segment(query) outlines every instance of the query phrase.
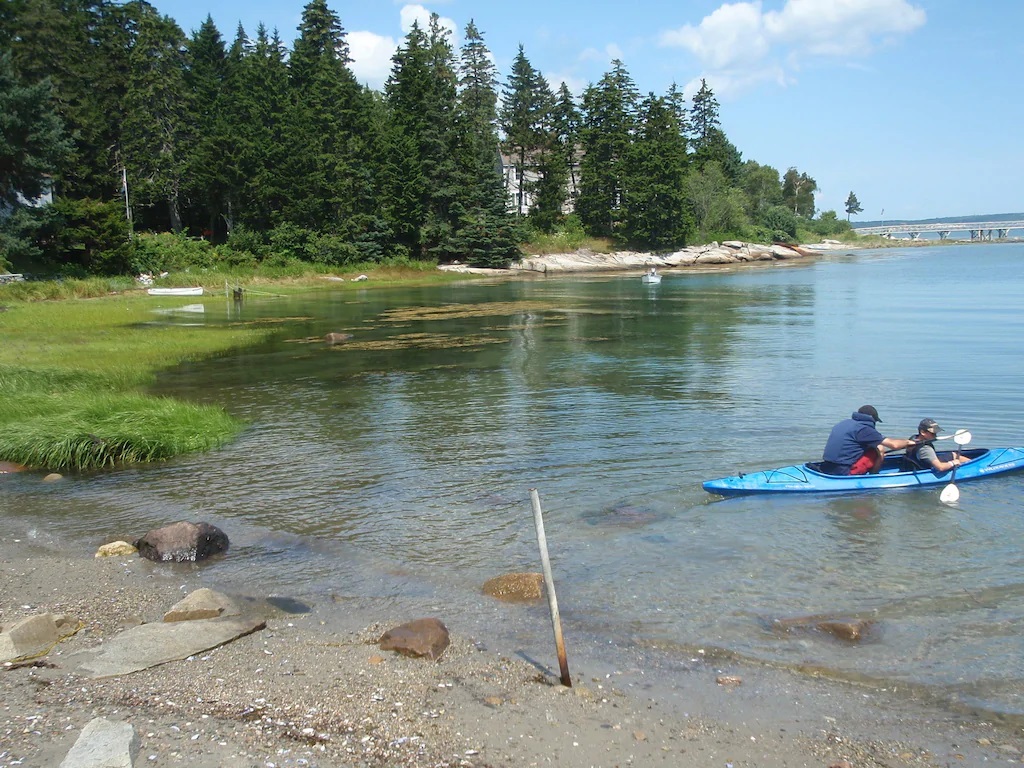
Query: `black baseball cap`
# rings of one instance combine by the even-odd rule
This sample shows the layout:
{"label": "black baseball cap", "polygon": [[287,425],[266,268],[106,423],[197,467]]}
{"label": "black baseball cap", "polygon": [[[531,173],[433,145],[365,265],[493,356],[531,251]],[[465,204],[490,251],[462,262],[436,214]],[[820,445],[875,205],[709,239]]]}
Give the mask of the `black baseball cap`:
{"label": "black baseball cap", "polygon": [[930,418],[925,418],[919,423],[918,432],[930,432],[937,435],[941,428],[935,420]]}
{"label": "black baseball cap", "polygon": [[876,422],[882,422],[877,410],[874,406],[870,405],[863,405],[858,409],[858,413],[868,415]]}

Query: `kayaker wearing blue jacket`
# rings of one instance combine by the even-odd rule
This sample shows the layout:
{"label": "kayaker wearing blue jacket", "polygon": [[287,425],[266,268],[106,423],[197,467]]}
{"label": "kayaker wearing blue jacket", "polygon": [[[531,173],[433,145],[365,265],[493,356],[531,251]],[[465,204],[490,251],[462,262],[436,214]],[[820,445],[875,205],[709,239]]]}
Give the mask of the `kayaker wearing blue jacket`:
{"label": "kayaker wearing blue jacket", "polygon": [[885,437],[876,429],[875,424],[882,421],[875,407],[870,405],[863,405],[850,418],[842,421],[833,427],[823,452],[822,469],[826,474],[841,475],[857,475],[877,472],[881,467],[886,449],[895,450],[903,449],[916,445],[913,440]]}

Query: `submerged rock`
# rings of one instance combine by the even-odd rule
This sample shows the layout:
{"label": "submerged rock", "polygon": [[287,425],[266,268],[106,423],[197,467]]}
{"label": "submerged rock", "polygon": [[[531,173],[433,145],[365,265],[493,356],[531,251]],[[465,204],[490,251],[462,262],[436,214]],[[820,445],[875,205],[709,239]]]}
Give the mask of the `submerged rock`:
{"label": "submerged rock", "polygon": [[482,590],[485,594],[504,601],[513,602],[525,602],[541,599],[543,592],[543,574],[534,572],[532,573],[512,573],[492,578],[483,584]]}

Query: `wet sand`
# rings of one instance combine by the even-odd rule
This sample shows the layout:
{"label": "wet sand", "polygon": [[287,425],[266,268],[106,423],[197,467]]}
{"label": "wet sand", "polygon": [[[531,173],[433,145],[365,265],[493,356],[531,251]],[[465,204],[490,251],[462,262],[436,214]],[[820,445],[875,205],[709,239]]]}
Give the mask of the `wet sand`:
{"label": "wet sand", "polygon": [[330,630],[324,619],[345,608],[334,604],[315,606],[307,613],[274,612],[262,630],[196,656],[116,678],[90,681],[71,672],[68,660],[74,652],[95,647],[130,625],[157,620],[186,594],[203,585],[201,567],[159,565],[133,557],[95,559],[90,551],[58,552],[40,547],[25,532],[6,530],[0,536],[0,627],[37,612],[69,613],[81,621],[83,627],[36,664],[0,667],[0,766],[58,766],[88,722],[98,716],[131,722],[142,744],[136,766],[541,766],[822,766],[944,766],[1020,762],[1020,732],[935,711],[899,695],[773,669],[695,660],[681,668],[648,668],[639,658],[634,669],[610,669],[596,653],[569,656],[574,687],[560,686],[555,659],[530,659],[513,649],[492,648],[493,638],[466,636],[449,623],[453,643],[436,663],[380,651],[375,643],[384,630],[419,616],[346,616],[347,631]]}

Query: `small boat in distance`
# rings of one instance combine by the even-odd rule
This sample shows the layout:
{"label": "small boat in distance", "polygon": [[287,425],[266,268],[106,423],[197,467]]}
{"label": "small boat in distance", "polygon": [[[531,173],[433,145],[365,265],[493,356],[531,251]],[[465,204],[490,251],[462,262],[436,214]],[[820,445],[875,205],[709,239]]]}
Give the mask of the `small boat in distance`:
{"label": "small boat in distance", "polygon": [[147,288],[148,295],[161,296],[198,296],[203,295],[204,289],[200,286],[198,287],[172,288]]}
{"label": "small boat in distance", "polygon": [[652,267],[641,278],[643,284],[659,284],[661,281],[661,275],[657,274],[656,268]]}

